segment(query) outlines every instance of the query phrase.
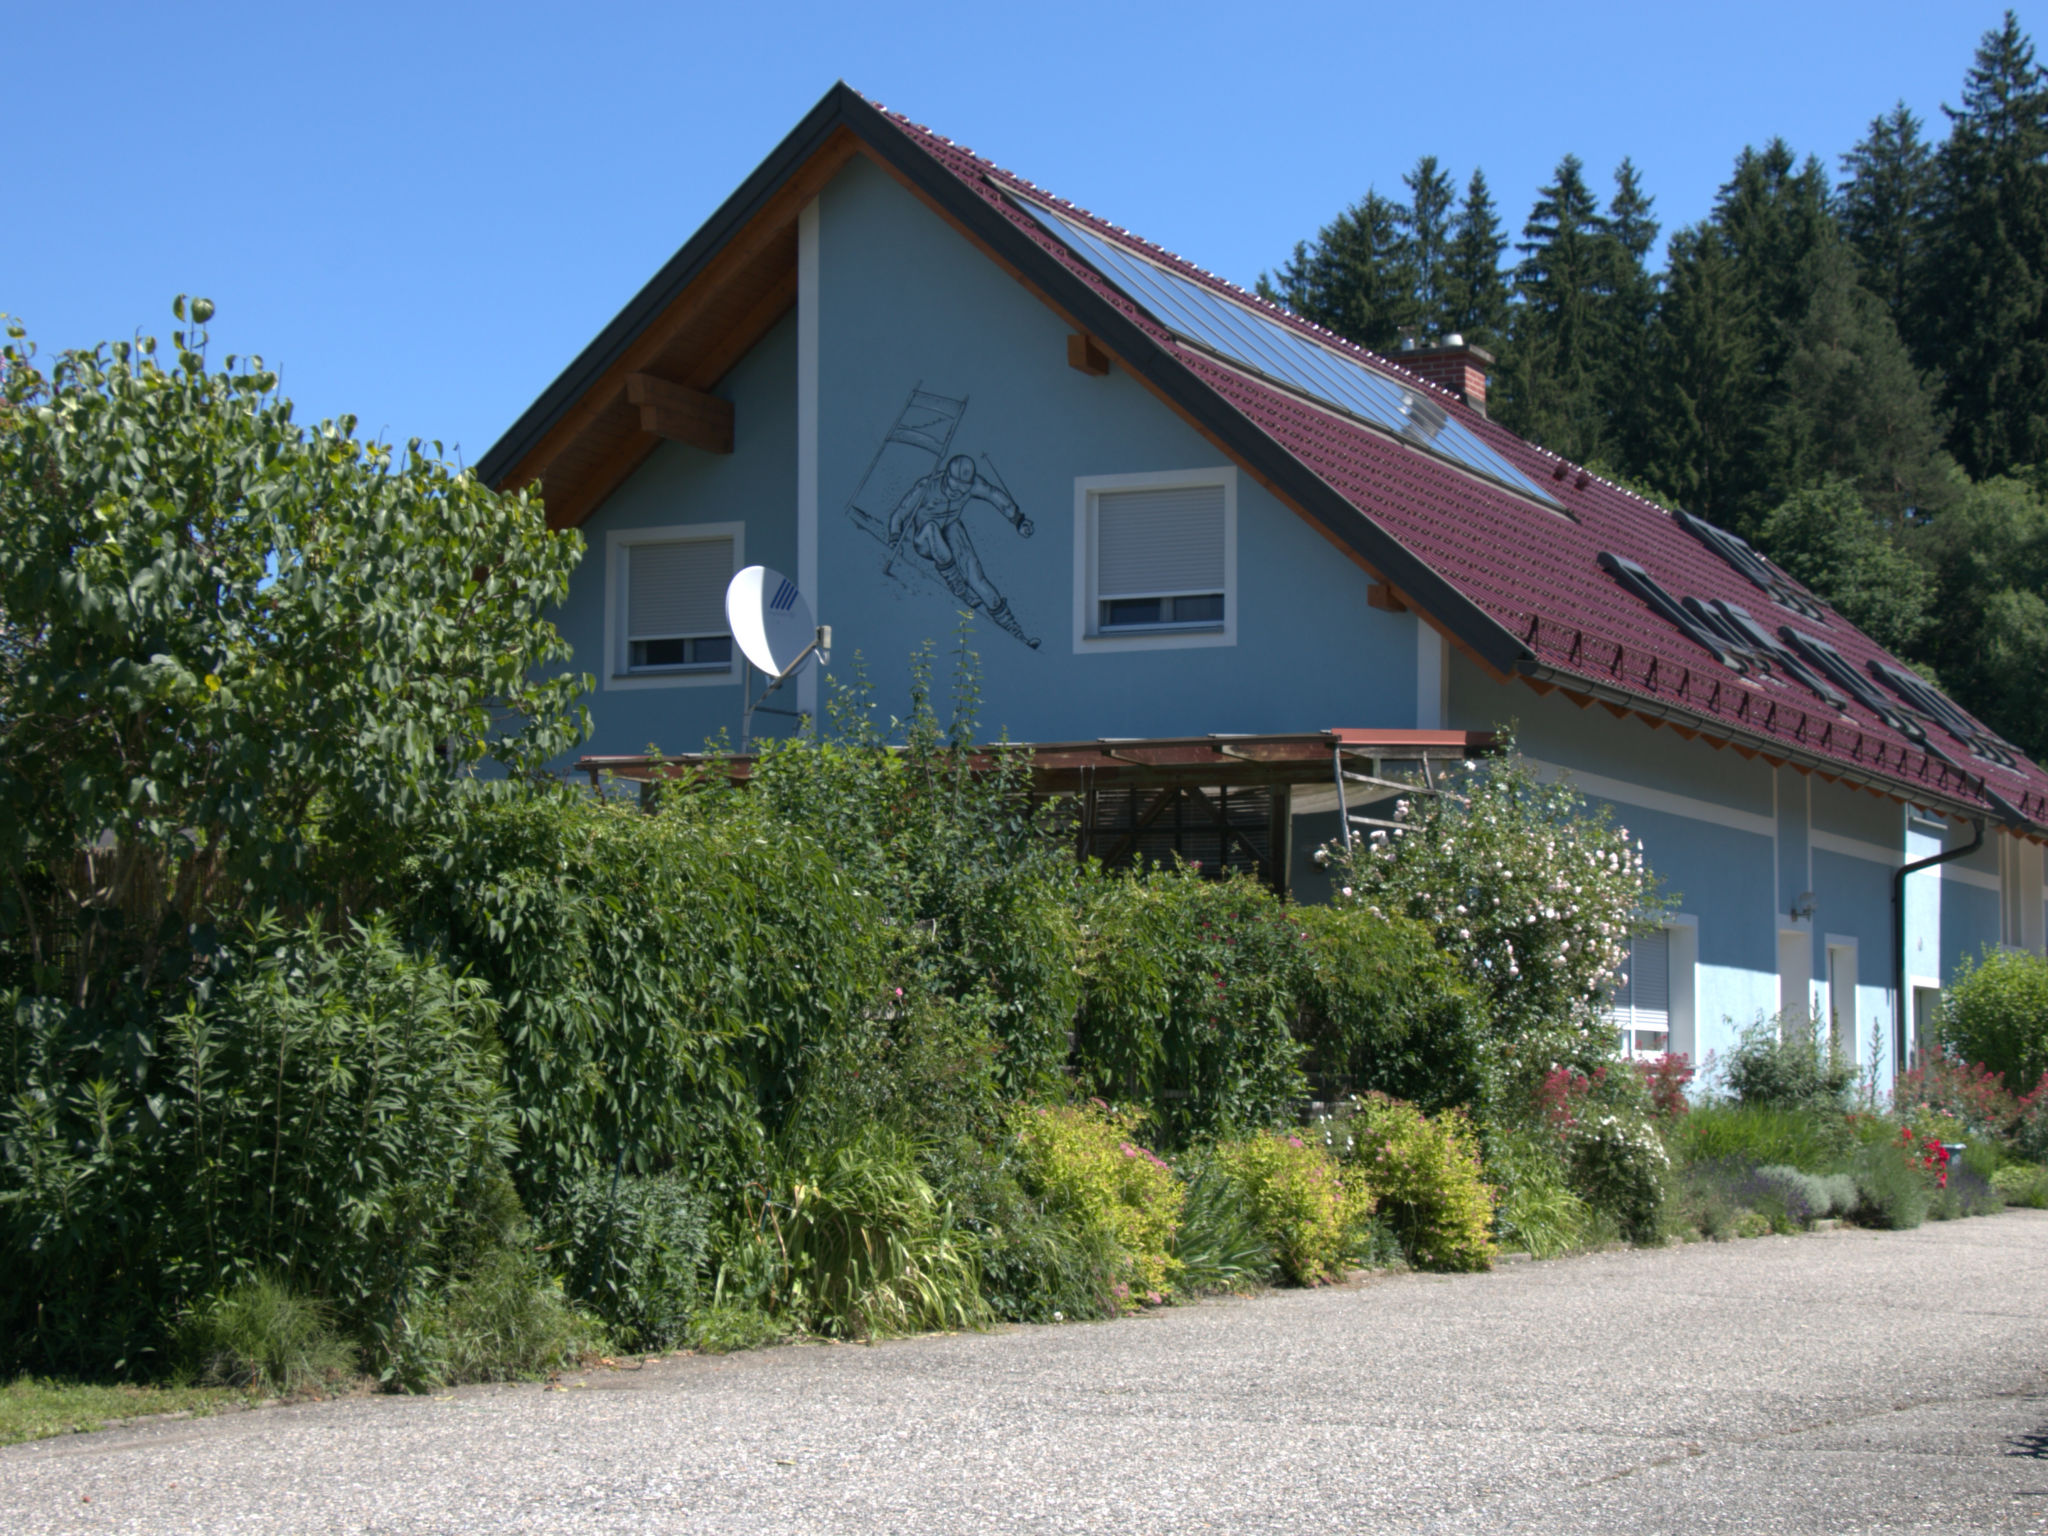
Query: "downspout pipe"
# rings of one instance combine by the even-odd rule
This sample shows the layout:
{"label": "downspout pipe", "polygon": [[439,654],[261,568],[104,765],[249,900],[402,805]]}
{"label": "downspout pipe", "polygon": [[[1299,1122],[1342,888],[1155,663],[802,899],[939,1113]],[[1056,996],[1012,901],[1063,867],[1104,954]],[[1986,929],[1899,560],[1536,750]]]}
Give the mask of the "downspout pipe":
{"label": "downspout pipe", "polygon": [[1913,873],[1967,857],[1981,849],[1985,841],[1985,819],[1975,818],[1972,822],[1974,836],[1968,844],[1904,864],[1894,872],[1892,883],[1895,1002],[1894,1037],[1894,1079],[1905,1069],[1907,1006],[1905,879]]}

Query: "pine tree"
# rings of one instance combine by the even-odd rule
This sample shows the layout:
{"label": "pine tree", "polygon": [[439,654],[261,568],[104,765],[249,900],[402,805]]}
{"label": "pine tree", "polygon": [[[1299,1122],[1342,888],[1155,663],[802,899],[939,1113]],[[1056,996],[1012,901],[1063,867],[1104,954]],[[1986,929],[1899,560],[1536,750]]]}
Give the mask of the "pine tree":
{"label": "pine tree", "polygon": [[1445,276],[1443,321],[1446,333],[1462,334],[1468,343],[1499,353],[1508,329],[1508,284],[1500,264],[1507,245],[1483,171],[1475,169],[1453,223]]}
{"label": "pine tree", "polygon": [[1283,304],[1301,316],[1363,346],[1382,351],[1392,351],[1404,327],[1418,325],[1416,281],[1402,227],[1407,212],[1370,188],[1365,197],[1319,231],[1314,243],[1297,243],[1292,259],[1275,273],[1261,276],[1256,287],[1260,295]]}
{"label": "pine tree", "polygon": [[1657,335],[1657,392],[1649,407],[1649,477],[1702,514],[1744,535],[1753,534],[1766,513],[1795,487],[1787,469],[1788,444],[1803,437],[1777,419],[1788,392],[1785,377],[1797,329],[1811,307],[1815,251],[1839,239],[1829,210],[1827,181],[1817,160],[1800,161],[1782,140],[1743,150],[1707,224],[1674,241]]}
{"label": "pine tree", "polygon": [[1928,233],[1928,207],[1933,185],[1933,154],[1920,135],[1920,122],[1901,101],[1889,112],[1873,120],[1864,139],[1842,158],[1844,179],[1837,192],[1836,207],[1843,234],[1860,262],[1864,283],[1883,301],[1897,326],[1908,325],[1908,305],[1919,284]]}
{"label": "pine tree", "polygon": [[1744,535],[1754,532],[1756,521],[1738,498],[1737,473],[1766,447],[1765,421],[1761,410],[1758,328],[1753,301],[1717,226],[1705,222],[1674,235],[1658,314],[1655,400],[1647,481],[1687,509]]}
{"label": "pine tree", "polygon": [[1860,282],[1858,263],[1845,241],[1828,238],[1808,258],[1802,284],[1811,290],[1807,311],[1793,326],[1771,413],[1778,459],[1776,478],[1786,494],[1833,479],[1851,485],[1861,503],[1894,529],[1934,513],[1950,492],[1954,465],[1942,447],[1943,431],[1934,382],[1916,371],[1883,300]]}
{"label": "pine tree", "polygon": [[1608,335],[1604,298],[1609,275],[1607,225],[1575,155],[1566,155],[1557,167],[1552,184],[1541,189],[1517,248],[1524,256],[1516,270],[1516,301],[1503,373],[1506,387],[1501,416],[1513,429],[1581,462],[1598,456],[1607,433],[1601,385]]}
{"label": "pine tree", "polygon": [[1648,264],[1661,227],[1653,217],[1654,199],[1644,191],[1633,161],[1625,157],[1614,173],[1615,189],[1607,209],[1606,277],[1607,343],[1602,372],[1601,401],[1609,422],[1608,470],[1630,476],[1640,475],[1650,459],[1650,398],[1647,388],[1652,362],[1658,283]]}
{"label": "pine tree", "polygon": [[1947,109],[1952,133],[1937,158],[1934,225],[1914,329],[1925,357],[1939,361],[1946,383],[1944,402],[1954,414],[1950,446],[1971,476],[1995,475],[2015,465],[2048,459],[2048,78],[2036,63],[2032,43],[2009,10],[2001,27],[1984,36],[1965,82],[1961,109]]}
{"label": "pine tree", "polygon": [[1826,175],[1819,161],[1811,156],[1801,163],[1782,139],[1773,139],[1762,151],[1746,147],[1738,157],[1732,177],[1718,192],[1713,217],[1759,320],[1764,377],[1775,377],[1783,365],[1792,325],[1805,314],[1811,295],[1807,257],[1835,234]]}
{"label": "pine tree", "polygon": [[1455,186],[1434,155],[1424,155],[1403,179],[1410,197],[1401,220],[1407,261],[1414,277],[1416,308],[1425,343],[1433,343],[1453,327],[1446,324],[1450,250]]}

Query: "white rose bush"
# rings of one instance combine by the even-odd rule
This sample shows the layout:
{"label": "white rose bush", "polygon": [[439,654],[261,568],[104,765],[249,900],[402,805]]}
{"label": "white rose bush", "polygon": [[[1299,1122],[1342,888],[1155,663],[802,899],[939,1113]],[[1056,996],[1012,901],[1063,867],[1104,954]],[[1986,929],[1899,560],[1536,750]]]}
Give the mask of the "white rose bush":
{"label": "white rose bush", "polygon": [[1491,1023],[1479,1074],[1492,1093],[1528,1085],[1559,1064],[1588,1070],[1614,1057],[1614,1030],[1600,1018],[1604,1002],[1623,974],[1629,933],[1653,920],[1662,907],[1639,843],[1565,783],[1545,784],[1507,742],[1500,756],[1466,764],[1434,793],[1397,800],[1391,829],[1327,851],[1341,902],[1361,905],[1378,914],[1406,916],[1429,925],[1440,948],[1457,958],[1484,999]]}

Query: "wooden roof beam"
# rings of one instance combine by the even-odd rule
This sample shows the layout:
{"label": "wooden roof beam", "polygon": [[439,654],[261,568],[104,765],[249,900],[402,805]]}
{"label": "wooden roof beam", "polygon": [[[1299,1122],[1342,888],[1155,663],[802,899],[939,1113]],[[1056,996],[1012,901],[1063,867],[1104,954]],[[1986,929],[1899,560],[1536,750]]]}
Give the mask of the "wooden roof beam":
{"label": "wooden roof beam", "polygon": [[637,371],[626,378],[626,397],[638,410],[641,428],[646,433],[718,454],[731,454],[734,442],[734,408],[732,402]]}

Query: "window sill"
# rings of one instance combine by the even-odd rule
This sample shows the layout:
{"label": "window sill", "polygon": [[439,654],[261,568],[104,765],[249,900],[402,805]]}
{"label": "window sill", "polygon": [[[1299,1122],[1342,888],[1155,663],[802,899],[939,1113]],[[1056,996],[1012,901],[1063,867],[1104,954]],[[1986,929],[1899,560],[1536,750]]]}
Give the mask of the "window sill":
{"label": "window sill", "polygon": [[1128,636],[1178,635],[1185,634],[1223,634],[1227,628],[1226,623],[1220,622],[1136,624],[1097,628],[1086,637],[1091,640],[1113,640]]}

